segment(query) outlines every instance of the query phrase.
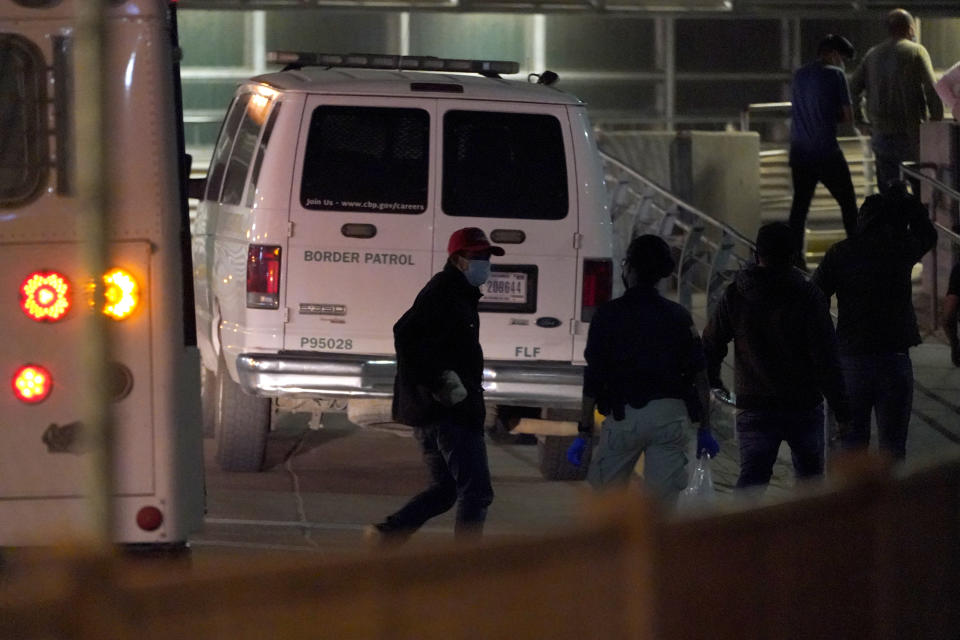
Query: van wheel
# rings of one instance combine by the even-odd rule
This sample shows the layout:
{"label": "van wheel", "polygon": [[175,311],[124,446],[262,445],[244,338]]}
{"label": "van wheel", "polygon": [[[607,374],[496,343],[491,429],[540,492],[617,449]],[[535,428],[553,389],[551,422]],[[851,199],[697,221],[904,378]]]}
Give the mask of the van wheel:
{"label": "van wheel", "polygon": [[202,416],[203,438],[211,438],[215,437],[217,389],[217,378],[216,373],[207,369],[201,363],[201,396]]}
{"label": "van wheel", "polygon": [[542,476],[548,480],[581,480],[585,479],[590,462],[592,451],[592,443],[584,453],[581,465],[577,467],[569,463],[566,457],[566,452],[577,436],[545,436],[538,439],[538,450],[539,466]]}
{"label": "van wheel", "polygon": [[272,410],[272,402],[270,398],[262,398],[244,393],[240,386],[231,379],[225,365],[221,362],[216,375],[215,427],[216,447],[216,460],[220,468],[225,471],[244,472],[256,472],[261,470],[263,464]]}

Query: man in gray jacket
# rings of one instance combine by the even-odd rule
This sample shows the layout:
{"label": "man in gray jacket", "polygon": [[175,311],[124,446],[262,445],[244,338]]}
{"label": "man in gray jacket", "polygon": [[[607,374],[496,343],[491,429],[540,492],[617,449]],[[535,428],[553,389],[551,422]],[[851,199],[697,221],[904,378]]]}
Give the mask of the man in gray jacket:
{"label": "man in gray jacket", "polygon": [[876,159],[877,187],[884,193],[889,183],[898,180],[900,162],[919,160],[919,123],[928,120],[942,120],[943,106],[935,89],[935,79],[931,61],[927,50],[916,42],[916,29],[913,17],[904,9],[895,9],[887,15],[888,39],[867,52],[861,64],[850,79],[850,87],[855,118],[862,125],[863,119],[860,105],[865,92],[868,127],[872,131],[871,143]]}

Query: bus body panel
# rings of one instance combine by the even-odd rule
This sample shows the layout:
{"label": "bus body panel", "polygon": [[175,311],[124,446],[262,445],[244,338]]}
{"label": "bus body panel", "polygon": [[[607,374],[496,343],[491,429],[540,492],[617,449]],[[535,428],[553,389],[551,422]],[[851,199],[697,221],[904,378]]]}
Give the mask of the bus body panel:
{"label": "bus body panel", "polygon": [[[109,324],[112,370],[123,374],[106,382],[115,391],[111,405],[116,439],[114,473],[115,541],[127,543],[181,543],[201,524],[203,504],[202,437],[199,403],[199,359],[195,348],[186,344],[184,329],[177,140],[173,58],[165,4],[157,1],[133,0],[107,9],[107,27],[112,44],[106,59],[109,110],[104,130],[111,201],[109,266],[125,268],[139,282],[140,305],[130,317]],[[72,61],[74,0],[65,0],[52,7],[29,8],[4,0],[0,2],[0,36],[28,40],[42,53],[44,97],[43,118],[52,124],[48,147],[50,166],[41,191],[29,200],[0,207],[0,290],[6,291],[0,314],[10,344],[0,357],[0,372],[7,376],[0,405],[0,545],[41,544],[60,541],[87,528],[83,495],[86,452],[83,448],[81,414],[83,316],[93,312],[89,287],[95,278],[85,270],[81,255],[75,165],[85,161],[85,150],[76,148],[74,92],[84,76]],[[27,317],[17,301],[21,284],[32,272],[60,272],[71,284],[71,309],[57,322],[37,322]],[[24,404],[13,395],[13,377],[20,365],[40,364],[52,373],[53,385],[48,399],[36,404]],[[144,507],[156,507],[164,515],[162,524],[149,532],[137,525],[137,513]]]}

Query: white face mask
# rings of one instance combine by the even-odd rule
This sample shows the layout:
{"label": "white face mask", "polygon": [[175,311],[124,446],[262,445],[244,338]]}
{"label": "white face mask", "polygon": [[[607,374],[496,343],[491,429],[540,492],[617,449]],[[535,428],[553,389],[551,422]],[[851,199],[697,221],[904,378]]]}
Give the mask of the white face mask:
{"label": "white face mask", "polygon": [[467,269],[463,272],[467,280],[471,285],[478,287],[486,282],[490,273],[491,264],[489,259],[469,259]]}

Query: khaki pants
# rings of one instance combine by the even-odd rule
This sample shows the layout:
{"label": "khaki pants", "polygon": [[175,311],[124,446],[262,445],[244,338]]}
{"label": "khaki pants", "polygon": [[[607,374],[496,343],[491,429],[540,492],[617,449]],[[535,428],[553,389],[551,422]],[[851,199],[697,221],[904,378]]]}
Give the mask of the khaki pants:
{"label": "khaki pants", "polygon": [[685,432],[690,423],[684,402],[678,399],[659,399],[650,402],[641,409],[626,406],[624,419],[618,421],[609,416],[604,420],[599,442],[593,454],[588,473],[588,481],[597,489],[628,484],[641,453],[645,455],[644,472],[644,482],[648,489],[661,498],[672,499],[685,488],[687,480],[686,464],[688,459],[685,452],[687,443]]}

